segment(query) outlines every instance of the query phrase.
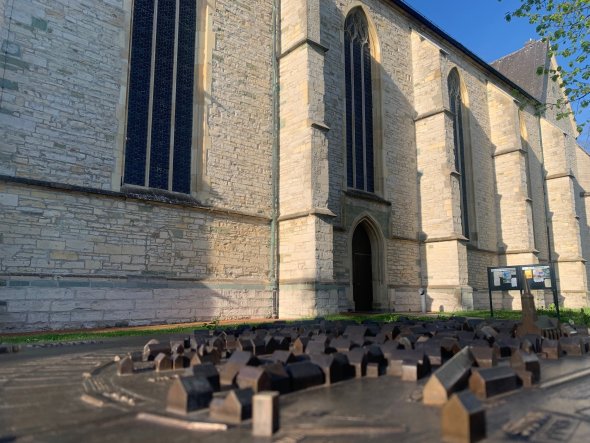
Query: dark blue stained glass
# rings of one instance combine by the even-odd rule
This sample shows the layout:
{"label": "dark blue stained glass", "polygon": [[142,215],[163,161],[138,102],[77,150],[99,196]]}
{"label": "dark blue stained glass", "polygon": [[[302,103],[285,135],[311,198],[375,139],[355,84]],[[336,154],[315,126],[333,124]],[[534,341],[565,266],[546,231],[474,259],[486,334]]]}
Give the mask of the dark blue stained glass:
{"label": "dark blue stained glass", "polygon": [[145,186],[146,155],[147,149],[149,105],[150,94],[151,61],[154,6],[153,0],[135,0],[133,14],[133,28],[131,46],[131,52],[128,105],[126,145],[125,150],[125,160],[124,183]]}
{"label": "dark blue stained glass", "polygon": [[469,230],[468,201],[467,173],[466,168],[464,142],[462,123],[462,109],[459,103],[457,107],[456,125],[460,129],[458,130],[459,140],[459,155],[460,167],[459,171],[461,174],[461,191],[462,205],[461,209],[462,215],[463,233],[465,237],[469,238]]}
{"label": "dark blue stained glass", "polygon": [[371,67],[372,61],[370,51],[368,45],[363,45],[364,69],[364,80],[365,116],[365,140],[366,158],[367,192],[374,192],[374,160],[373,137],[373,112]]}
{"label": "dark blue stained glass", "polygon": [[456,156],[458,164],[457,167],[457,171],[464,177],[464,167],[465,163],[463,130],[462,125],[462,109],[460,103],[460,98],[457,99],[458,103],[456,107],[455,115],[454,119],[455,133],[455,147],[457,155]]}
{"label": "dark blue stained glass", "polygon": [[470,233],[469,226],[468,203],[469,200],[467,182],[467,175],[465,157],[464,135],[462,115],[462,101],[460,91],[460,80],[457,72],[453,70],[449,76],[448,81],[450,110],[453,115],[454,154],[455,158],[455,168],[459,174],[461,218],[463,235],[468,238]]}
{"label": "dark blue stained glass", "polygon": [[453,116],[453,130],[454,144],[453,148],[454,152],[455,168],[459,173],[461,170],[460,157],[459,153],[460,139],[460,125],[457,120],[457,97],[453,96],[450,96],[450,110]]}
{"label": "dark blue stained glass", "polygon": [[193,104],[195,39],[196,25],[196,0],[181,0],[179,15],[180,16],[177,67],[176,111],[175,118],[173,173],[173,192],[190,193],[191,154],[192,148]]}
{"label": "dark blue stained glass", "polygon": [[155,64],[152,121],[152,129],[150,167],[149,186],[155,188],[168,189],[169,163],[171,128],[172,94],[174,59],[175,26],[176,16],[176,1],[172,0],[158,1]]}
{"label": "dark blue stained glass", "polygon": [[363,107],[362,68],[361,64],[362,50],[359,41],[353,42],[354,90],[354,143],[356,174],[356,179],[355,188],[365,190],[364,182],[365,176],[364,172],[363,133]]}
{"label": "dark blue stained glass", "polygon": [[353,114],[352,101],[353,103],[352,94],[352,85],[351,46],[350,38],[349,38],[348,33],[345,33],[345,71],[346,93],[346,136],[347,180],[347,185],[350,187],[354,187],[353,174],[353,131],[352,122]]}

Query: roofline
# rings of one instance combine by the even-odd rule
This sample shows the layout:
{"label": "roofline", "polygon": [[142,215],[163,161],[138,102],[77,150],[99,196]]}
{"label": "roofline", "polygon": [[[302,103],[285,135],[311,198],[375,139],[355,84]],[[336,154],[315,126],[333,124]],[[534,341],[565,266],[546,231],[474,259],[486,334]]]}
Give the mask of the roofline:
{"label": "roofline", "polygon": [[[541,40],[529,40],[525,45],[525,46],[516,50],[497,59],[490,63],[490,65],[499,62],[508,57],[510,57],[524,50],[531,42],[538,43],[543,43],[543,41]],[[547,42],[544,43],[547,44]]]}
{"label": "roofline", "polygon": [[414,9],[409,6],[402,0],[385,0],[399,8],[411,17],[425,26],[430,30],[464,53],[483,69],[527,98],[537,103],[540,101],[531,95],[521,87],[495,69],[489,64],[444,31]]}

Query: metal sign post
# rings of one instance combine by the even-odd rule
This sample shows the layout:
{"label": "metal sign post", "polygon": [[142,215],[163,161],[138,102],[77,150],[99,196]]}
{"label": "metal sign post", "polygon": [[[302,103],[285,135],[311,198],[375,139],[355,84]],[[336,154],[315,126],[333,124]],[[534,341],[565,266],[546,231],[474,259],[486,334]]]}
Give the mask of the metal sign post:
{"label": "metal sign post", "polygon": [[554,265],[550,266],[551,279],[553,283],[552,286],[552,291],[553,295],[554,303],[556,310],[558,320],[560,320],[560,314],[559,301],[557,289],[555,272]]}
{"label": "metal sign post", "polygon": [[489,270],[491,268],[488,268],[488,285],[489,299],[490,311],[490,315],[493,319],[494,316],[493,303],[492,293],[492,289],[491,278],[490,279],[491,274]]}

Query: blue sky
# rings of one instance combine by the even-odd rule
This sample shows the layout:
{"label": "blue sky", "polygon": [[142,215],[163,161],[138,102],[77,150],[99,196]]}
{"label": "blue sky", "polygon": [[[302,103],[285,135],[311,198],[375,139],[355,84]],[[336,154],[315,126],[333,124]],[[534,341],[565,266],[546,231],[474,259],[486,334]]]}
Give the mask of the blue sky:
{"label": "blue sky", "polygon": [[520,2],[519,0],[450,0],[403,0],[408,4],[484,60],[490,62],[519,49],[530,39],[538,39],[534,26],[522,19],[515,19],[509,23],[504,19],[505,13],[515,9]]}
{"label": "blue sky", "polygon": [[[534,26],[529,24],[526,19],[514,19],[508,23],[504,18],[506,12],[514,10],[520,4],[520,0],[403,0],[409,5],[481,58],[487,62],[491,62],[503,56],[522,48],[529,39],[538,39]],[[590,151],[590,127],[586,127],[584,132],[577,140]],[[577,120],[590,119],[590,110],[586,110]]]}

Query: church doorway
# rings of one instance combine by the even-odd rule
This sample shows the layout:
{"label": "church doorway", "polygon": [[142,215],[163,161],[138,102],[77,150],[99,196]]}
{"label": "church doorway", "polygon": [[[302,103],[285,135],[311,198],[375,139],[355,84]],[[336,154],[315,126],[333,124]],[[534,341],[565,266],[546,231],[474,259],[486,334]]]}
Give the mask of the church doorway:
{"label": "church doorway", "polygon": [[373,308],[373,271],[372,266],[373,260],[371,243],[369,235],[363,222],[357,226],[353,235],[352,244],[353,289],[353,295],[355,306],[355,311],[371,311]]}

